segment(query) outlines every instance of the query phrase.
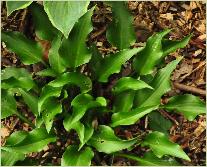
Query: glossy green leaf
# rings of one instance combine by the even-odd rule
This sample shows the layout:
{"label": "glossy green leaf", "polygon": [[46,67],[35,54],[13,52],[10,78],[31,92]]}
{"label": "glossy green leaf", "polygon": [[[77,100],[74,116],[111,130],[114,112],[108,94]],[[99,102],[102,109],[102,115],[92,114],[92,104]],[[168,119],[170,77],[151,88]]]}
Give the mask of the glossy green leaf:
{"label": "glossy green leaf", "polygon": [[61,160],[61,166],[90,166],[91,164],[91,159],[93,158],[94,154],[91,148],[89,147],[87,147],[80,151],[78,151],[78,146],[72,145],[74,146],[69,146],[66,151],[65,151]]}
{"label": "glossy green leaf", "polygon": [[175,40],[175,41],[163,39],[162,42],[163,56],[169,55],[168,54],[173,52],[180,48],[184,48],[189,42],[192,36],[192,34],[189,35],[185,37],[181,40]]}
{"label": "glossy green leaf", "polygon": [[129,90],[136,90],[134,91],[145,88],[153,89],[153,88],[144,82],[145,81],[135,79],[130,77],[121,77],[123,78],[119,79],[113,88],[113,92],[117,94],[118,93]]}
{"label": "glossy green leaf", "polygon": [[35,116],[39,115],[38,114],[38,98],[30,93],[29,93],[22,89],[19,89],[19,91],[21,94],[24,100],[24,101],[29,107]]}
{"label": "glossy green leaf", "polygon": [[97,69],[96,74],[100,82],[106,82],[108,81],[108,77],[112,74],[120,72],[121,68],[122,65],[127,61],[134,55],[141,51],[144,48],[135,48],[131,49],[125,49],[117,53],[106,56],[100,63],[100,65]]}
{"label": "glossy green leaf", "polygon": [[13,95],[14,94],[5,90],[1,90],[1,119],[3,119],[14,114],[16,114],[17,110],[16,103],[16,101]]}
{"label": "glossy green leaf", "polygon": [[113,19],[111,23],[109,25],[107,29],[106,36],[110,43],[115,46],[119,49],[122,50],[130,47],[130,45],[134,44],[136,40],[135,31],[134,32],[133,22],[133,18],[127,8],[126,2],[122,1],[116,2],[111,1],[106,3],[112,6],[112,13]]}
{"label": "glossy green leaf", "polygon": [[163,133],[155,131],[151,133],[146,136],[143,143],[142,142],[142,146],[149,146],[155,155],[159,158],[163,157],[165,155],[169,155],[184,159],[190,161],[190,159],[187,155],[181,148],[179,145],[170,141],[169,140]]}
{"label": "glossy green leaf", "polygon": [[32,2],[33,1],[6,1],[7,11],[7,16],[8,16],[13,12],[17,10],[23,9],[29,6]]}
{"label": "glossy green leaf", "polygon": [[62,112],[62,107],[59,101],[54,98],[50,98],[48,99],[43,103],[42,110],[43,110],[42,115],[48,134],[49,133],[51,129],[53,124],[53,120],[56,115]]}
{"label": "glossy green leaf", "polygon": [[1,166],[14,166],[16,162],[20,160],[24,160],[25,159],[25,155],[21,153],[14,152],[10,152],[3,150],[1,150]]}
{"label": "glossy green leaf", "polygon": [[23,68],[7,67],[1,71],[1,77],[2,83],[1,85],[3,89],[16,88],[23,88],[27,90],[29,90],[35,86],[35,84],[32,78],[32,76],[27,70]]}
{"label": "glossy green leaf", "polygon": [[142,158],[135,155],[122,154],[118,154],[116,155],[121,156],[132,160],[137,161],[139,166],[180,166],[180,164],[172,158],[162,157],[164,158],[159,158],[155,156],[152,152],[147,152],[147,154],[146,152]]}
{"label": "glossy green leaf", "polygon": [[104,97],[98,97],[94,100],[92,96],[88,94],[79,94],[79,95],[75,97],[71,103],[71,105],[73,108],[73,110],[72,115],[70,115],[66,116],[63,123],[66,130],[68,131],[73,128],[73,124],[80,120],[84,115],[87,111],[88,110],[93,108],[102,107],[107,105],[106,101]]}
{"label": "glossy green leaf", "polygon": [[147,106],[149,107],[136,108],[129,112],[122,112],[114,113],[112,116],[112,120],[111,127],[115,127],[121,125],[131,125],[135,123],[141,118],[147,114],[158,108],[158,106]]}
{"label": "glossy green leaf", "polygon": [[182,113],[189,121],[193,121],[196,117],[197,115],[201,114],[205,114],[206,112],[206,106],[204,102],[199,99],[201,98],[192,95],[190,94],[184,94],[186,95],[181,95],[175,96],[169,99],[169,102],[165,105],[162,107],[170,111],[175,111],[179,113]]}
{"label": "glossy green leaf", "polygon": [[47,99],[52,97],[56,97],[60,96],[62,88],[63,87],[54,87],[47,85],[46,86],[42,88],[42,91],[39,98],[38,103],[38,112],[40,113],[42,110],[42,106]]}
{"label": "glossy green leaf", "polygon": [[177,58],[179,59],[175,60],[170,63],[165,67],[159,70],[156,74],[154,78],[149,84],[150,86],[154,88],[154,90],[146,89],[138,90],[137,95],[136,93],[135,104],[136,106],[143,107],[155,105],[159,105],[160,103],[161,98],[165,93],[171,89],[170,78],[172,72],[176,67],[176,65],[180,62],[181,58]]}
{"label": "glossy green leaf", "polygon": [[[54,135],[50,134],[47,133],[46,129],[42,128],[37,128],[30,132],[28,132],[28,135],[22,141],[17,143],[18,144],[13,145],[9,145],[9,146],[6,145],[2,147],[3,150],[11,152],[16,152],[26,154],[28,153],[41,151],[45,146],[51,142],[55,142],[56,138]],[[15,139],[18,140],[18,139],[19,138]]]}
{"label": "glossy green leaf", "polygon": [[67,84],[70,85],[75,85],[79,87],[80,87],[82,93],[85,93],[89,91],[90,89],[91,91],[92,84],[90,78],[89,78],[83,74],[76,72],[68,72],[63,74],[53,81],[52,81],[48,84],[53,87],[61,87]]}
{"label": "glossy green leaf", "polygon": [[91,17],[93,13],[94,8],[91,8],[86,14],[80,18],[78,22],[76,23],[69,36],[68,39],[64,39],[62,45],[60,49],[60,54],[63,58],[64,59],[67,66],[73,68],[77,67],[83,64],[88,63],[91,58],[92,55],[86,45],[86,40],[88,35],[92,30],[93,29],[91,21]]}
{"label": "glossy green leaf", "polygon": [[115,136],[113,129],[112,130],[109,126],[101,125],[99,127],[99,131],[93,134],[93,135],[89,141],[86,143],[89,144],[91,146],[95,147],[99,152],[103,152],[108,154],[122,150],[130,147],[136,143],[137,141],[137,139],[136,138],[128,140],[123,140]]}
{"label": "glossy green leaf", "polygon": [[56,35],[56,38],[55,36],[52,42],[51,47],[49,51],[49,62],[52,68],[55,72],[60,73],[64,72],[66,69],[66,67],[64,63],[63,59],[60,55],[59,53],[59,49],[61,45],[62,39],[61,34],[57,34],[59,35]]}
{"label": "glossy green leaf", "polygon": [[[87,12],[87,8],[89,4],[89,1],[44,1],[44,8],[50,20],[54,27],[55,27],[63,33],[66,38],[67,38],[69,34],[73,27],[80,17],[86,13]],[[63,19],[63,15],[64,17],[64,22]]]}
{"label": "glossy green leaf", "polygon": [[117,95],[116,94],[115,100],[113,106],[113,110],[111,111],[115,113],[120,112],[126,112],[130,111],[133,105],[134,98],[135,94],[135,91],[131,90],[126,91],[122,92]]}
{"label": "glossy green leaf", "polygon": [[30,8],[29,8],[32,14],[33,24],[34,22],[35,32],[36,34],[39,39],[44,40],[52,41],[54,37],[58,34],[58,30],[55,28],[54,28],[47,15],[45,11],[44,10],[43,6],[37,3],[32,3],[34,4],[30,5]]}
{"label": "glossy green leaf", "polygon": [[173,125],[171,121],[167,119],[157,111],[153,112],[148,115],[149,121],[149,125],[150,129],[154,131],[158,131],[163,133],[168,136],[169,134],[168,130],[173,126],[171,125]]}
{"label": "glossy green leaf", "polygon": [[25,36],[18,32],[2,32],[1,35],[2,41],[6,43],[7,48],[17,54],[21,60],[25,65],[28,65],[33,64],[38,62],[42,62],[44,63],[42,59],[43,55],[43,50],[39,44],[37,42],[27,39]]}
{"label": "glossy green leaf", "polygon": [[162,57],[163,57],[162,42],[163,37],[169,33],[171,31],[169,30],[164,30],[164,31],[157,33],[152,36],[148,39],[145,47],[134,59],[133,66],[138,73],[140,75],[144,75],[152,73],[154,68]]}

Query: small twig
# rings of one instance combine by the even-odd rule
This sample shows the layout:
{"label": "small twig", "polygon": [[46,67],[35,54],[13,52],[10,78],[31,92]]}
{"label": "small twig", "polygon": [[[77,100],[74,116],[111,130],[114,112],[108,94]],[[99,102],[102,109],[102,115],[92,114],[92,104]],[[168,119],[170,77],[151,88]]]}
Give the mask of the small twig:
{"label": "small twig", "polygon": [[172,121],[177,125],[179,125],[179,123],[170,115],[165,111],[161,109],[159,111],[162,115],[166,117]]}
{"label": "small twig", "polygon": [[100,35],[106,31],[106,26],[104,27],[100,30],[91,35],[91,39],[93,39]]}
{"label": "small twig", "polygon": [[177,83],[173,83],[173,84],[175,88],[189,92],[190,92],[201,95],[202,96],[206,96],[206,91],[195,87],[189,86],[183,84]]}

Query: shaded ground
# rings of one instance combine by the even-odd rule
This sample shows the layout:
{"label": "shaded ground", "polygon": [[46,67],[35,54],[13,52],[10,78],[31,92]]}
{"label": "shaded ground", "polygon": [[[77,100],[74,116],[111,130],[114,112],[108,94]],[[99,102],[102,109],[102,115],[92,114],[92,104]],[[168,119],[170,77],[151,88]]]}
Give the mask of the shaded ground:
{"label": "shaded ground", "polygon": [[[187,93],[183,86],[188,86],[195,89],[194,93],[191,88],[189,93],[200,96],[204,101],[206,96],[198,91],[205,91],[206,83],[205,57],[206,53],[205,47],[206,37],[206,17],[206,5],[202,2],[129,2],[128,6],[134,17],[134,23],[136,31],[137,39],[136,45],[142,46],[149,36],[156,32],[160,31],[166,28],[171,28],[172,32],[168,35],[170,39],[180,39],[193,32],[193,37],[188,46],[173,53],[166,59],[166,63],[170,62],[172,58],[182,54],[184,58],[172,76],[172,83],[178,83],[182,85],[179,88],[175,86],[163,99],[164,100],[175,94]],[[164,111],[160,111],[164,116],[172,121],[173,125],[170,130],[170,137],[172,141],[179,143],[192,160],[191,162],[179,160],[183,165],[205,165],[206,161],[206,116],[198,116],[196,120],[192,122],[187,121],[183,116],[176,114],[168,114]],[[51,162],[54,165],[60,165],[60,159],[65,148],[70,144],[78,139],[77,135],[72,131],[69,135],[61,125],[61,121],[56,121],[55,124],[58,139],[55,144],[51,144],[39,153],[33,153],[28,155],[32,159],[37,160],[37,164],[46,165]],[[91,2],[98,4],[92,19],[94,28],[89,37],[89,43],[96,43],[100,51],[105,54],[113,52],[115,48],[112,48],[106,39],[105,33],[107,25],[112,20],[110,8],[106,6],[101,2]],[[30,38],[34,38],[34,31],[30,14],[25,10],[21,10],[13,13],[10,17],[6,17],[5,3],[2,7],[1,19],[2,23],[1,28],[5,30],[21,31]],[[118,135],[124,138],[129,138],[136,134],[141,136],[149,131],[148,123],[148,119],[146,116],[138,123],[132,126],[123,127],[115,130]],[[40,70],[42,67],[38,65],[24,66],[15,55],[7,50],[3,44],[1,44],[2,62],[2,68],[9,66],[25,67],[33,73]],[[6,136],[17,130],[23,130],[30,131],[31,129],[28,124],[21,122],[17,117],[13,116],[1,121],[4,126],[1,130],[3,144]],[[122,158],[114,157],[101,153],[95,152],[95,156],[92,162],[93,165],[135,165],[135,162]],[[102,87],[102,93],[110,99],[109,89],[114,82],[118,77],[126,75],[131,71],[129,62],[120,74],[110,77],[110,84]],[[27,116],[34,121],[34,117],[20,101],[17,108],[22,111]],[[145,152],[146,148],[138,147],[131,151],[139,156]],[[39,78],[35,78],[39,81],[45,82],[46,81]]]}

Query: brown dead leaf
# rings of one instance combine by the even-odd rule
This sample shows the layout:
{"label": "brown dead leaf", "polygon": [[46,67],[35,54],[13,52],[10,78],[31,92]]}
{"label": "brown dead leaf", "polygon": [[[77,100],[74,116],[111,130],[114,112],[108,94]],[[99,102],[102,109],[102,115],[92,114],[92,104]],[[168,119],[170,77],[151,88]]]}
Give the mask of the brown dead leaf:
{"label": "brown dead leaf", "polygon": [[10,130],[8,128],[4,127],[0,129],[1,137],[4,138],[10,135]]}
{"label": "brown dead leaf", "polygon": [[160,14],[160,17],[168,20],[173,20],[174,19],[173,16],[175,16],[171,13],[167,13],[165,14]]}

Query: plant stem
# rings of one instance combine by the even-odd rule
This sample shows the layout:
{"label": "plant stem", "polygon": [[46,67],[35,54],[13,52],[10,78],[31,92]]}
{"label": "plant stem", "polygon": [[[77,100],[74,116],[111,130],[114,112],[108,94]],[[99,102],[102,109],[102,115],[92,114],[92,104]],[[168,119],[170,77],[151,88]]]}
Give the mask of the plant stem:
{"label": "plant stem", "polygon": [[17,111],[16,114],[21,120],[27,123],[33,128],[35,128],[35,125],[24,116]]}

